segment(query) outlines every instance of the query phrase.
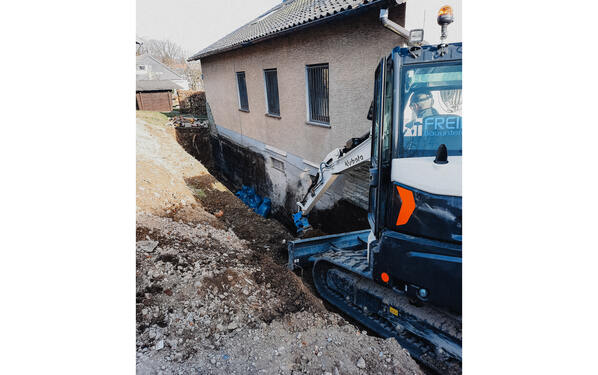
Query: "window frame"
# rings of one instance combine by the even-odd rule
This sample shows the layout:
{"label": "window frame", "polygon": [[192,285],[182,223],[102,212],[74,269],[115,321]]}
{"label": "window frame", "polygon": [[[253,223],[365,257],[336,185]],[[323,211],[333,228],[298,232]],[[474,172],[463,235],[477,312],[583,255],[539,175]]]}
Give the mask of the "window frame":
{"label": "window frame", "polygon": [[[279,90],[278,79],[277,68],[270,68],[268,69],[263,69],[264,86],[265,94],[265,98],[266,114],[267,116],[281,118],[280,101],[280,94]],[[275,72],[276,76],[276,100],[278,109],[278,113],[271,111],[270,105],[269,103],[270,95],[268,91],[267,73]]]}
{"label": "window frame", "polygon": [[277,170],[284,173],[285,171],[285,162],[277,158],[271,156],[272,167]]}
{"label": "window frame", "polygon": [[[236,80],[238,97],[238,107],[239,111],[248,112],[250,112],[249,105],[246,75],[246,71],[237,71],[239,72],[235,72],[235,76]],[[239,79],[241,73],[243,78],[244,84],[245,97],[247,104],[247,108],[243,108],[242,104],[241,93],[241,88],[239,83]]]}
{"label": "window frame", "polygon": [[[330,84],[330,63],[319,63],[317,64],[310,64],[305,66],[306,107],[306,124],[320,126],[330,128],[330,94],[329,90]],[[312,113],[311,108],[310,91],[309,78],[309,74],[310,68],[316,68],[318,67],[326,67],[327,71],[327,81],[328,79],[327,88],[328,86],[326,101],[327,99],[328,118],[328,122],[312,119],[311,115]]]}

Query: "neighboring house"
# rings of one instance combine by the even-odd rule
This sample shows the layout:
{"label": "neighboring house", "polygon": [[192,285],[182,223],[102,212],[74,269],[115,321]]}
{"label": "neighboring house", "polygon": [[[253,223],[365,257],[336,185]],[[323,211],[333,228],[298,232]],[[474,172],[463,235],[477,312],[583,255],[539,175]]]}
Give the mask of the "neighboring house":
{"label": "neighboring house", "polygon": [[182,89],[188,89],[188,83],[186,79],[158,60],[147,54],[136,57],[136,108],[139,110],[168,111],[172,111],[173,90]]}
{"label": "neighboring house", "polygon": [[[424,39],[431,43],[438,42],[441,30],[436,23],[436,13],[442,5],[451,5],[455,12],[455,23],[449,26],[449,42],[460,40],[460,0],[416,0],[392,2],[376,0],[286,0],[189,58],[189,61],[201,60],[207,102],[220,137],[224,137],[250,152],[257,152],[264,155],[273,202],[290,210],[289,202],[297,201],[295,196],[288,197],[289,192],[300,197],[299,186],[305,187],[305,172],[314,175],[321,160],[334,148],[343,146],[349,138],[361,136],[370,130],[372,124],[366,117],[373,95],[375,70],[380,59],[388,55],[395,46],[405,46],[405,39],[383,27],[379,19],[379,10],[391,4],[389,19],[409,29],[425,28]],[[318,204],[321,209],[330,207],[342,197],[367,210],[368,165],[364,164],[359,170],[338,179],[328,198]]]}
{"label": "neighboring house", "polygon": [[149,54],[145,54],[136,57],[136,80],[138,81],[157,80],[172,81],[183,89],[188,90],[189,86],[187,79],[182,75],[179,74]]}
{"label": "neighboring house", "polygon": [[136,110],[144,110],[168,112],[172,111],[173,90],[182,88],[174,82],[167,80],[137,80],[136,85]]}

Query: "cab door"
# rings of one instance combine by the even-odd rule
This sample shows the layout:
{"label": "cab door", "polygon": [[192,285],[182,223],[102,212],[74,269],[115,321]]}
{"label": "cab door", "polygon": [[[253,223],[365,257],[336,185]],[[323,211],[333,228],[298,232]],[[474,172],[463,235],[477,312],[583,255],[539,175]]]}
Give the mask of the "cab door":
{"label": "cab door", "polygon": [[393,82],[394,76],[392,59],[390,55],[387,59],[381,59],[376,70],[375,77],[374,100],[374,115],[372,121],[372,146],[370,162],[370,177],[368,221],[376,237],[379,238],[380,231],[384,226],[384,216],[390,182],[393,106]]}

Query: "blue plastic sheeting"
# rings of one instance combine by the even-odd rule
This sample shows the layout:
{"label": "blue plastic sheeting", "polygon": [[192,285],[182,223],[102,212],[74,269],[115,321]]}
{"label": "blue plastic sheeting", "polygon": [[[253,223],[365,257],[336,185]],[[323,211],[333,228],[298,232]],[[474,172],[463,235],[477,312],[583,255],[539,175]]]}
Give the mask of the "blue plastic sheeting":
{"label": "blue plastic sheeting", "polygon": [[241,201],[249,207],[255,212],[264,217],[267,217],[271,211],[271,200],[267,197],[261,198],[255,191],[252,187],[247,186],[243,185],[241,190],[237,191],[235,194]]}
{"label": "blue plastic sheeting", "polygon": [[271,210],[271,201],[268,197],[264,197],[261,203],[255,212],[264,217],[268,216]]}
{"label": "blue plastic sheeting", "polygon": [[302,216],[302,212],[300,211],[292,215],[293,220],[295,225],[297,229],[297,234],[301,234],[312,227],[311,226],[308,221],[306,217]]}

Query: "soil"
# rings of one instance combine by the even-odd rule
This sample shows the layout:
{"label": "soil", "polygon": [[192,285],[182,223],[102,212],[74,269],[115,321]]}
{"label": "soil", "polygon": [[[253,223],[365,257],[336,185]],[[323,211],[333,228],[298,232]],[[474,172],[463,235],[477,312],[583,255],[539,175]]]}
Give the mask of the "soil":
{"label": "soil", "polygon": [[292,236],[281,223],[258,216],[212,176],[176,142],[173,129],[168,128],[165,117],[154,121],[137,120],[137,167],[136,290],[137,372],[141,374],[179,373],[242,374],[250,373],[273,374],[317,373],[334,374],[422,374],[420,367],[394,339],[383,339],[370,335],[338,314],[330,311],[304,281],[286,268],[286,246]]}
{"label": "soil", "polygon": [[227,189],[216,188],[219,183],[211,174],[205,174],[184,179],[191,190],[195,192],[195,197],[204,209],[212,213],[219,213],[219,220],[236,233],[238,237],[247,241],[252,249],[258,254],[267,254],[280,265],[285,265],[287,260],[287,242],[294,238],[283,225],[274,220],[267,219],[257,214]]}
{"label": "soil", "polygon": [[[263,155],[241,146],[223,137],[214,136],[209,128],[202,127],[194,128],[176,127],[176,139],[181,146],[207,168],[211,175],[215,177],[231,191],[238,191],[243,185],[252,186],[260,196],[271,196],[273,185],[266,170],[266,162]],[[341,199],[332,206],[326,209],[315,209],[311,211],[309,221],[313,228],[325,234],[334,234],[370,228],[367,217],[367,211],[345,199]],[[287,185],[286,198],[284,203],[272,207],[272,217],[287,228],[290,233],[295,233],[295,226],[291,217],[296,211],[296,201],[300,199],[295,188]]]}
{"label": "soil", "polygon": [[257,254],[252,250],[230,230],[217,229],[209,225],[191,224],[139,212],[137,216],[137,239],[139,245],[152,241],[158,245],[151,251],[144,251],[142,245],[137,248],[137,371],[141,374],[180,373],[186,374],[197,373],[233,374],[260,373],[270,374],[317,373],[368,374],[372,373],[421,374],[419,367],[394,339],[382,339],[371,336],[343,319],[340,315],[327,311],[319,300],[294,273],[275,263],[265,254]]}
{"label": "soil", "polygon": [[340,199],[332,208],[324,210],[313,210],[309,216],[310,223],[313,223],[316,229],[319,229],[320,233],[333,234],[348,232],[367,229],[370,227],[368,221],[368,212],[352,204],[344,199]]}

